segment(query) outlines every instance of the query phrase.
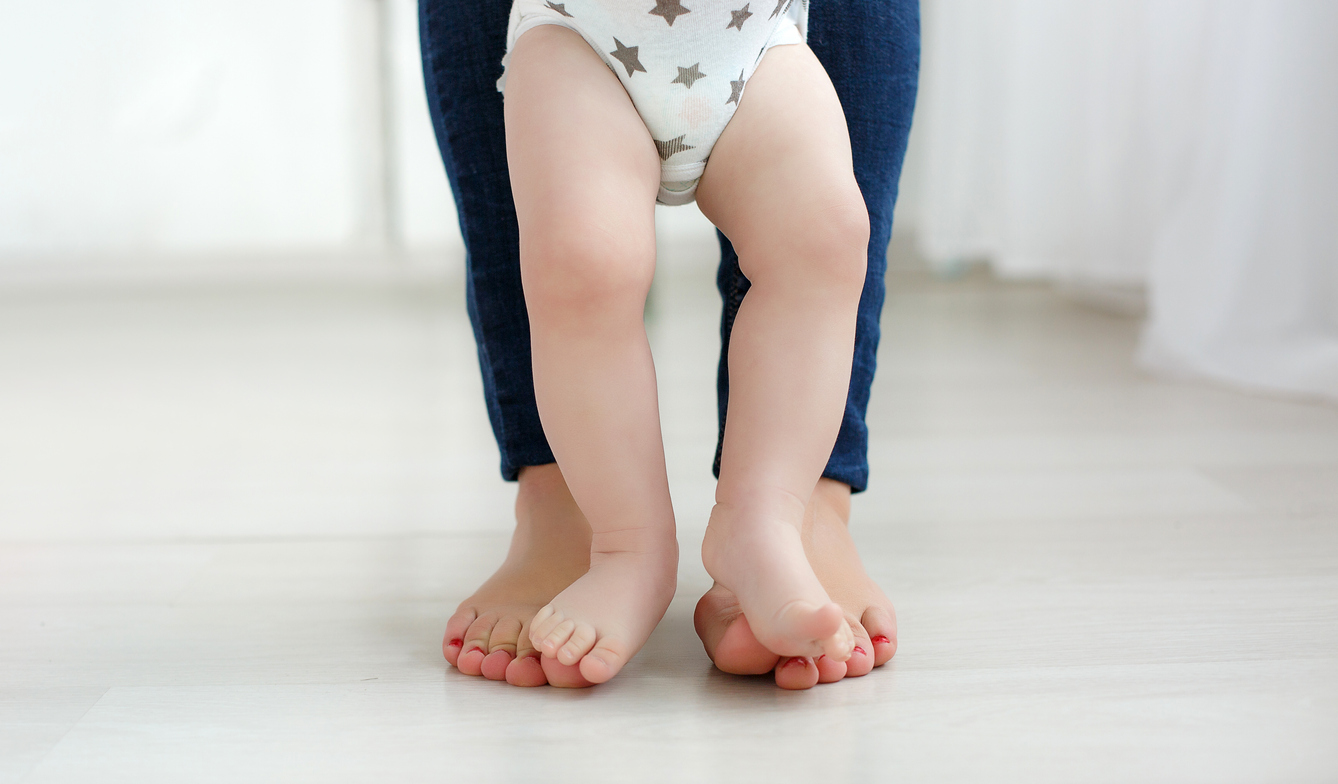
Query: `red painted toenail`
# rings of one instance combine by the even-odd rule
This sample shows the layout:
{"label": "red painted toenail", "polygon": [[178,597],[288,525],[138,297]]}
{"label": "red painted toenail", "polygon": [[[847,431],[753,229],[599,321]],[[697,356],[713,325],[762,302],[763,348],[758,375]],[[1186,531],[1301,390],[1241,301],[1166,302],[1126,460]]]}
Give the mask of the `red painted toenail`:
{"label": "red painted toenail", "polygon": [[808,663],[808,659],[805,657],[795,657],[787,660],[783,666],[787,667],[794,666],[806,667]]}
{"label": "red painted toenail", "polygon": [[448,647],[463,647],[463,640],[459,638],[453,638],[448,643]]}
{"label": "red painted toenail", "polygon": [[887,636],[879,635],[873,637],[870,641],[876,645],[879,644],[890,644],[890,640]]}
{"label": "red painted toenail", "polygon": [[860,646],[856,645],[853,650],[855,654],[856,653],[862,655],[867,655],[867,652]]}

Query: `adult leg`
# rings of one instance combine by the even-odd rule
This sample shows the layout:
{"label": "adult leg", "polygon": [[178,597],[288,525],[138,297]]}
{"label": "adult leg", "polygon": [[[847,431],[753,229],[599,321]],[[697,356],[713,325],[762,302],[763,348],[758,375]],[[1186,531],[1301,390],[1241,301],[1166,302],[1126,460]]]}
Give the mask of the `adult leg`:
{"label": "adult leg", "polygon": [[[809,21],[809,45],[824,66],[841,101],[849,127],[855,174],[869,211],[870,235],[867,272],[856,328],[854,360],[844,419],[822,481],[810,501],[803,538],[810,562],[829,595],[842,606],[857,635],[856,649],[845,670],[820,661],[823,680],[863,674],[890,659],[896,649],[896,625],[891,603],[863,569],[847,529],[851,489],[862,491],[868,481],[866,411],[875,365],[879,316],[883,302],[886,249],[891,232],[892,213],[915,100],[919,58],[918,0],[833,0],[812,6]],[[780,658],[760,645],[741,616],[736,596],[717,585],[699,603],[695,619],[698,632],[717,666],[734,673],[762,673],[776,666]],[[729,391],[728,348],[734,317],[749,287],[731,243],[721,234],[722,260],[717,282],[723,299],[722,338],[724,343],[718,380],[722,443]],[[811,686],[819,677],[818,667],[783,662],[776,679],[791,687]]]}
{"label": "adult leg", "polygon": [[506,140],[520,234],[522,279],[530,319],[535,394],[545,430],[571,493],[592,527],[590,569],[534,616],[529,637],[544,656],[567,666],[578,665],[582,676],[593,684],[609,680],[640,649],[667,608],[674,592],[678,553],[660,430],[655,375],[644,323],[644,307],[655,267],[654,204],[660,177],[659,156],[645,126],[620,83],[581,36],[565,28],[544,25],[523,34],[513,48],[507,75]]}
{"label": "adult leg", "polygon": [[452,187],[466,249],[466,303],[475,334],[488,414],[498,443],[504,479],[520,481],[516,504],[517,524],[507,558],[494,575],[460,605],[448,622],[442,649],[448,661],[464,673],[505,680],[516,685],[540,685],[552,678],[564,686],[585,682],[573,668],[542,667],[529,641],[528,624],[537,611],[588,569],[590,528],[570,495],[545,438],[533,396],[528,323],[520,276],[518,234],[506,159],[502,94],[497,92],[510,5],[509,0],[482,0],[476,3],[419,0],[420,39],[428,103],[446,171]]}

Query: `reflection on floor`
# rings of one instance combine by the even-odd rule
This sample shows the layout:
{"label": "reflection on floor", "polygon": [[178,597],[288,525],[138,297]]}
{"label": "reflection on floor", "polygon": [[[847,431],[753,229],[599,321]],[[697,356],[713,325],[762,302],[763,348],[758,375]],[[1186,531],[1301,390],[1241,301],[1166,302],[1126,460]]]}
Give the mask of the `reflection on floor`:
{"label": "reflection on floor", "polygon": [[703,781],[1331,781],[1338,777],[1338,407],[1147,378],[1131,365],[1137,322],[1094,311],[1039,286],[899,277],[892,282],[871,416],[874,487],[855,502],[856,530],[871,571],[898,604],[903,639],[895,662],[870,676],[795,694],[713,671],[691,632],[690,608],[708,581],[694,557],[711,497],[717,304],[709,275],[673,270],[658,283],[649,322],[659,361],[663,415],[684,553],[680,596],[648,646],[613,684],[583,692],[522,690],[458,675],[440,659],[440,636],[448,611],[487,574],[504,550],[512,488],[500,482],[459,291],[428,286],[311,286],[0,295],[0,781]]}

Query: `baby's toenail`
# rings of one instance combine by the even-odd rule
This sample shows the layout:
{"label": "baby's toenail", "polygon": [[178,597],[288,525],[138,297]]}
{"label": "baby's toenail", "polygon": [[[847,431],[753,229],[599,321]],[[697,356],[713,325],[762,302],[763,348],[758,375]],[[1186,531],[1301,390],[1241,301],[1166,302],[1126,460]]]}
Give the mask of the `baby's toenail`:
{"label": "baby's toenail", "polygon": [[870,641],[875,644],[890,644],[890,641],[888,637],[883,635],[877,635],[879,636],[874,636]]}
{"label": "baby's toenail", "polygon": [[860,646],[855,646],[852,652],[862,655],[867,655],[867,652]]}
{"label": "baby's toenail", "polygon": [[452,638],[448,643],[448,647],[459,647],[463,646],[463,640],[460,638]]}
{"label": "baby's toenail", "polygon": [[795,666],[806,667],[808,663],[808,659],[805,657],[796,657],[788,660],[785,664],[786,667]]}

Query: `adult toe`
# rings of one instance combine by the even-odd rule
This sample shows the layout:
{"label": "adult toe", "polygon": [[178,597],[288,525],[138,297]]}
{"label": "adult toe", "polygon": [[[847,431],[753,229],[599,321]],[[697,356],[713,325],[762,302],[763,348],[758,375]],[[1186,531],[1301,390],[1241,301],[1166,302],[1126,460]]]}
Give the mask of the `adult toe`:
{"label": "adult toe", "polygon": [[488,645],[492,630],[499,619],[494,613],[486,613],[474,620],[469,626],[465,634],[461,651],[455,666],[464,674],[476,676],[482,674],[481,665],[488,652]]}
{"label": "adult toe", "polygon": [[872,606],[866,610],[861,620],[863,626],[869,636],[873,649],[873,667],[881,666],[894,656],[897,646],[897,626],[894,612],[881,606]]}
{"label": "adult toe", "polygon": [[476,611],[472,608],[460,608],[448,621],[443,641],[443,653],[448,662],[453,666],[457,666],[457,660],[463,648],[465,636],[469,627],[477,617]]}
{"label": "adult toe", "polygon": [[773,670],[781,658],[757,641],[733,594],[717,584],[698,601],[694,615],[694,625],[708,655],[718,669],[731,674],[753,675],[764,674]]}
{"label": "adult toe", "polygon": [[713,660],[718,668],[725,672],[733,674],[752,675],[764,674],[773,670],[782,658],[757,641],[746,618],[740,613],[726,629],[716,648],[716,654]]}
{"label": "adult toe", "polygon": [[810,689],[819,682],[819,672],[817,666],[811,658],[805,657],[785,657],[780,660],[775,669],[775,682],[778,687],[789,690],[799,690]]}
{"label": "adult toe", "polygon": [[819,657],[814,661],[818,674],[817,683],[831,683],[843,679],[847,674],[847,662],[841,662],[825,655]]}
{"label": "adult toe", "polygon": [[512,659],[516,655],[523,624],[519,617],[509,616],[500,619],[492,628],[489,639],[487,649],[489,656],[501,652],[506,652]]}
{"label": "adult toe", "polygon": [[578,665],[564,665],[555,658],[543,655],[540,660],[540,664],[548,684],[563,688],[584,688],[594,684],[583,676]]}
{"label": "adult toe", "polygon": [[548,681],[545,671],[540,662],[540,655],[535,651],[531,651],[527,654],[518,656],[510,662],[505,673],[505,679],[511,686],[531,687],[547,685]]}
{"label": "adult toe", "polygon": [[546,685],[548,681],[540,662],[540,654],[534,649],[529,637],[528,623],[524,623],[517,636],[516,657],[508,664],[505,674],[506,681],[513,686],[530,687]]}
{"label": "adult toe", "polygon": [[514,657],[510,652],[503,650],[496,650],[486,655],[480,664],[480,672],[486,679],[496,681],[505,680],[507,671]]}

